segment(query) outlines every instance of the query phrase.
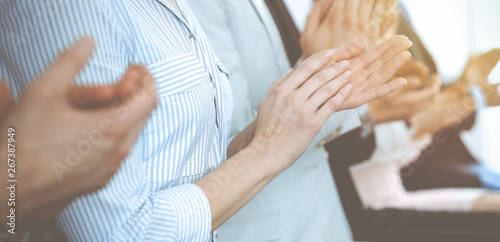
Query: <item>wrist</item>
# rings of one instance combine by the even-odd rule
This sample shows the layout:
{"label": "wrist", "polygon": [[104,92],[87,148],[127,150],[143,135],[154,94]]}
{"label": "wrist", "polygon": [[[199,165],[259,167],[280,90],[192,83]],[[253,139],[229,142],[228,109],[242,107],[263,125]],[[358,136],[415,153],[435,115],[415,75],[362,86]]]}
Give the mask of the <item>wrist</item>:
{"label": "wrist", "polygon": [[274,177],[289,167],[289,163],[287,158],[280,152],[275,151],[272,149],[272,145],[266,144],[257,140],[253,140],[243,151],[247,158],[248,156],[254,164],[261,169],[266,172],[266,176]]}

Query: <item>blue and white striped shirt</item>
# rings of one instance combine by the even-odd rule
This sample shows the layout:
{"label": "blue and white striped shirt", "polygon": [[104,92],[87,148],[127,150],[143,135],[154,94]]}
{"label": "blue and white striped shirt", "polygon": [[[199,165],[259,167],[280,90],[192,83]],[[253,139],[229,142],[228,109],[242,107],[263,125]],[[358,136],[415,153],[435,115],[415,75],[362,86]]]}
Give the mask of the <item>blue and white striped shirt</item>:
{"label": "blue and white striped shirt", "polygon": [[211,215],[207,197],[200,188],[191,183],[199,179],[218,166],[225,160],[232,107],[231,92],[227,79],[227,73],[213,51],[206,37],[185,0],[177,0],[182,15],[166,0],[84,0],[6,0],[0,3],[0,76],[8,81],[14,96],[18,97],[36,76],[41,73],[60,52],[81,36],[93,37],[97,47],[91,61],[77,78],[76,82],[85,85],[100,85],[113,83],[121,77],[129,65],[137,63],[146,65],[157,81],[158,93],[158,106],[153,112],[138,140],[119,170],[106,187],[99,191],[75,200],[57,218],[57,225],[71,241],[138,241],[151,240],[174,241],[210,241]]}

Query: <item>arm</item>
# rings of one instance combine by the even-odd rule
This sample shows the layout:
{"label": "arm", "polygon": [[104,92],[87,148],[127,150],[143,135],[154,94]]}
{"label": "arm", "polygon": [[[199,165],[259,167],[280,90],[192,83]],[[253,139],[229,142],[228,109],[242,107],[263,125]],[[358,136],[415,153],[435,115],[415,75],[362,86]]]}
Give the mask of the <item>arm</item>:
{"label": "arm", "polygon": [[[79,196],[103,187],[116,171],[133,144],[155,104],[155,89],[145,89],[143,81],[151,78],[145,67],[135,66],[131,67],[123,79],[115,85],[102,87],[91,87],[73,86],[72,81],[90,57],[93,49],[93,42],[87,38],[83,38],[60,55],[54,62],[28,89],[6,117],[6,121],[1,125],[2,145],[0,151],[1,157],[7,157],[7,145],[3,143],[7,138],[6,130],[11,127],[15,128],[15,140],[19,141],[15,155],[13,159],[17,161],[17,179],[24,189],[18,189],[16,211],[21,221],[45,221],[53,217],[72,200]],[[101,134],[103,143],[110,144],[96,146],[91,155],[85,156],[78,167],[69,167],[65,164],[58,164],[59,170],[54,170],[54,160],[64,160],[64,158],[49,155],[81,141],[80,130],[88,129]],[[106,128],[106,120],[118,119],[118,114],[112,111],[111,104],[113,99],[116,108],[130,105],[132,99],[142,92],[147,92],[150,97],[137,108],[138,112],[124,120],[113,123]],[[6,204],[2,203],[1,214],[6,214]],[[7,171],[0,174],[3,181],[7,180]],[[94,123],[102,124],[99,129],[91,129]],[[121,97],[130,95],[131,99],[119,101]],[[22,140],[27,140],[36,146],[29,146]],[[58,135],[59,130],[67,130],[64,134]],[[50,138],[45,138],[44,133],[52,134]],[[2,198],[9,195],[2,191]],[[131,132],[119,132],[119,130],[131,130]],[[72,175],[64,175],[67,171]],[[7,162],[0,165],[7,166]],[[29,113],[29,118],[24,117]],[[61,118],[60,114],[67,118]],[[45,124],[39,127],[39,123]],[[3,170],[8,171],[6,166]]]}
{"label": "arm", "polygon": [[[210,205],[212,217],[212,231],[221,225],[242,207],[276,176],[296,161],[305,151],[326,121],[333,113],[346,108],[344,104],[350,100],[354,104],[363,103],[358,101],[367,98],[375,98],[380,94],[373,90],[353,95],[354,90],[361,83],[366,82],[378,87],[375,82],[380,81],[370,78],[366,80],[352,80],[350,75],[343,75],[345,70],[350,68],[341,61],[358,55],[366,59],[377,60],[383,59],[386,52],[397,49],[401,51],[410,46],[403,44],[398,48],[393,44],[383,43],[376,50],[362,54],[365,49],[356,44],[333,50],[334,55],[326,60],[324,56],[325,51],[319,53],[309,59],[296,71],[292,71],[273,85],[266,96],[261,102],[257,119],[233,141],[249,144],[218,168],[208,175],[195,183],[204,191],[208,198]],[[377,71],[374,77],[390,78],[379,72],[386,72],[388,67],[392,75],[407,59],[396,59],[395,55],[388,55],[394,58],[395,67],[388,59],[381,61],[387,65]],[[332,79],[327,72],[333,68],[340,70],[337,77],[332,81],[321,80],[320,78]],[[336,93],[342,84],[346,87],[344,95],[341,90],[337,95],[332,97],[332,93]],[[340,98],[344,102],[330,106],[335,100]],[[322,58],[323,63],[315,64]],[[384,92],[390,92],[391,88],[387,88]],[[403,43],[408,40],[400,39]],[[390,41],[397,41],[397,37]],[[349,88],[350,95],[346,95]],[[352,77],[357,77],[356,72]],[[383,86],[388,84],[378,84]]]}

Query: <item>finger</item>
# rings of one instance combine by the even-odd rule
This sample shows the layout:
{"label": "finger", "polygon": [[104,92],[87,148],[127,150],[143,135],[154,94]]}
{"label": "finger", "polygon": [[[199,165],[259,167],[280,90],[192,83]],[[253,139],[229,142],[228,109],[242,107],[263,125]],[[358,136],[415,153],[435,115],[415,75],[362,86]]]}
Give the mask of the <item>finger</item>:
{"label": "finger", "polygon": [[370,21],[372,22],[376,22],[380,25],[381,22],[386,11],[386,1],[384,0],[376,0],[375,4],[372,11]]}
{"label": "finger", "polygon": [[333,61],[338,62],[342,60],[345,60],[352,59],[359,56],[364,53],[367,47],[367,42],[363,40],[360,40],[347,45],[343,46],[339,48],[335,49],[335,54],[333,58]]}
{"label": "finger", "polygon": [[311,97],[306,100],[308,106],[315,110],[319,109],[322,106],[330,99],[336,95],[341,88],[347,84],[350,79],[350,75],[344,75],[349,72],[345,72],[333,80],[321,86]]}
{"label": "finger", "polygon": [[75,86],[71,87],[68,91],[68,98],[71,104],[78,108],[87,109],[91,109],[109,105],[115,100],[119,99],[118,90],[119,88],[117,83],[113,85],[103,86]]}
{"label": "finger", "polygon": [[422,80],[426,80],[429,76],[430,70],[423,62],[419,61],[415,61],[414,59],[411,59],[406,63],[397,71],[396,75],[401,76],[416,76],[420,79]]}
{"label": "finger", "polygon": [[10,91],[8,87],[8,84],[2,80],[0,80],[0,120],[2,120],[5,116],[7,111],[11,104],[11,100]]}
{"label": "finger", "polygon": [[341,19],[343,19],[344,14],[343,14],[347,0],[334,0],[329,12],[326,18],[329,20],[327,21],[331,23],[330,24],[334,23]]}
{"label": "finger", "polygon": [[426,87],[425,89],[408,92],[398,96],[393,99],[393,104],[400,106],[417,106],[421,104],[423,104],[432,103],[438,93],[433,87]]}
{"label": "finger", "polygon": [[395,29],[397,23],[400,16],[400,11],[398,10],[394,10],[385,14],[385,16],[382,20],[380,26],[380,38],[384,38],[395,34],[396,27]]}
{"label": "finger", "polygon": [[[331,50],[327,50],[320,52],[313,56],[309,58],[304,62],[302,66],[293,73],[290,79],[295,79],[295,82],[289,82],[289,88],[294,88],[291,90],[295,90],[314,74],[319,71],[332,66],[341,61],[351,59],[361,55],[366,50],[367,44],[365,41],[358,41],[351,44],[335,49]],[[332,56],[326,58],[331,58],[328,64],[323,66],[318,70],[310,67],[309,65],[318,66],[317,61],[313,62],[316,58],[324,56],[326,54]],[[331,77],[330,80],[334,78],[335,77]]]}
{"label": "finger", "polygon": [[67,49],[61,53],[45,72],[40,77],[33,85],[38,85],[36,89],[40,88],[47,92],[65,94],[67,89],[72,83],[74,79],[90,58],[94,49],[94,44],[93,40],[87,37],[83,37],[77,41]]}
{"label": "finger", "polygon": [[[367,51],[359,57],[361,61],[361,68],[364,69],[368,67],[371,64],[382,57],[386,52],[390,50],[397,44],[401,42],[407,42],[410,40],[405,36],[400,35],[389,38],[389,39],[382,42],[377,45],[372,49]],[[399,51],[395,50],[391,50],[396,53]],[[403,50],[398,50],[401,51]]]}
{"label": "finger", "polygon": [[128,67],[127,71],[121,80],[116,84],[104,86],[71,86],[68,91],[68,98],[73,105],[79,108],[90,109],[110,105],[116,100],[125,99],[133,95],[141,84],[142,79],[150,74],[144,66],[136,65]]}
{"label": "finger", "polygon": [[358,17],[359,6],[360,4],[360,0],[350,0],[346,2],[345,10],[346,16],[344,20],[347,20],[349,23],[350,24],[346,26],[356,26],[355,23],[356,23],[360,20],[356,17]]}
{"label": "finger", "polygon": [[311,77],[316,73],[323,69],[333,58],[336,53],[335,50],[330,49],[328,50],[321,51],[310,57],[296,70],[290,75],[290,77],[285,80],[283,80],[279,86],[283,86],[283,88],[290,90],[296,90],[301,86]]}
{"label": "finger", "polygon": [[319,119],[321,123],[325,123],[331,116],[331,115],[337,111],[341,111],[339,109],[343,106],[344,102],[349,98],[352,92],[352,86],[351,84],[347,84],[347,85],[343,87],[341,91],[338,92],[335,96],[331,98],[316,112],[315,116]]}
{"label": "finger", "polygon": [[433,73],[429,79],[428,85],[429,89],[434,90],[432,91],[439,92],[441,89],[442,85],[442,81],[440,77],[437,73]]}
{"label": "finger", "polygon": [[150,79],[155,85],[154,80],[149,71],[145,66],[141,65],[131,65],[127,70],[125,75],[119,83],[119,92],[123,99],[124,98],[128,97],[134,94],[139,89],[145,85],[144,80]]}
{"label": "finger", "polygon": [[398,69],[408,60],[411,56],[410,52],[406,51],[403,51],[398,54],[390,60],[387,62],[385,62],[384,66],[369,76],[367,82],[367,88],[370,88],[375,87],[381,84],[386,82],[389,78],[393,76]]}
{"label": "finger", "polygon": [[150,112],[155,108],[157,104],[157,100],[156,83],[153,77],[149,74],[141,80],[141,85],[136,93],[132,96],[121,102],[114,103],[111,107],[105,108],[100,112],[106,117],[110,117],[115,120],[124,121],[123,124],[130,127],[135,123],[141,120],[145,116],[149,116]]}
{"label": "finger", "polygon": [[403,78],[398,78],[388,83],[376,87],[363,92],[356,100],[354,105],[359,106],[377,99],[394,92],[401,88],[403,86],[407,83],[405,79]]}
{"label": "finger", "polygon": [[[303,102],[307,101],[314,93],[318,91],[319,88],[337,78],[342,74],[346,78],[350,78],[351,74],[351,71],[346,71],[349,64],[349,61],[344,61],[337,63],[329,68],[323,70],[317,73],[312,77],[302,86],[297,90],[298,93],[301,98],[299,100]],[[343,84],[338,87],[340,89]]]}
{"label": "finger", "polygon": [[[401,89],[404,91],[411,91],[422,88],[423,84],[423,80],[416,76],[410,76],[404,75],[404,78],[406,79],[408,83],[406,84],[404,88]],[[397,72],[395,76],[403,76],[403,75],[398,75]]]}
{"label": "finger", "polygon": [[[359,7],[359,20],[358,24],[363,25],[369,23],[370,17],[371,19],[371,14],[373,10],[374,6],[375,0],[362,0]],[[363,26],[359,26],[357,27],[361,27]]]}
{"label": "finger", "polygon": [[312,10],[308,16],[303,34],[305,36],[309,36],[317,31],[319,24],[320,26],[321,18],[321,14],[322,9],[321,6],[322,6],[321,2],[315,2]]}
{"label": "finger", "polygon": [[333,0],[325,0],[323,1],[314,1],[321,3],[321,10],[320,21],[323,22],[323,21],[327,16],[331,9],[332,8]]}
{"label": "finger", "polygon": [[294,69],[292,68],[281,78],[276,80],[270,88],[267,93],[266,96],[270,94],[271,93],[273,93],[276,88],[281,85],[281,83],[285,80],[290,77],[290,76],[294,71]]}
{"label": "finger", "polygon": [[[376,61],[371,64],[365,69],[367,76],[369,76],[381,69],[388,63],[406,50],[410,48],[412,44],[410,41],[401,41],[403,42],[399,42],[389,50],[385,53],[384,52],[383,56]],[[404,63],[403,63],[399,66],[398,67],[393,74],[398,71],[400,67],[406,63],[407,59],[406,59]]]}

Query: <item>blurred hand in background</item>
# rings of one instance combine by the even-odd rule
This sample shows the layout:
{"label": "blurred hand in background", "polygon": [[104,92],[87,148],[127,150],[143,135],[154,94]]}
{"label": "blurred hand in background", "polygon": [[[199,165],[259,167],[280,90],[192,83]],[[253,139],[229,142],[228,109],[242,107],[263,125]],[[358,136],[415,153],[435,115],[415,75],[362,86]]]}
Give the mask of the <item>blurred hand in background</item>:
{"label": "blurred hand in background", "polygon": [[311,55],[319,51],[330,48],[336,48],[353,42],[362,39],[368,42],[368,49],[373,48],[377,43],[390,37],[396,34],[397,21],[400,13],[398,1],[392,0],[326,0],[322,2],[316,1],[313,9],[308,17],[304,32],[301,37],[301,45],[303,52],[302,59],[305,59]]}
{"label": "blurred hand in background", "polygon": [[494,49],[490,51],[476,56],[472,56],[464,70],[463,74],[460,81],[468,85],[474,85],[479,86],[482,90],[485,96],[488,106],[496,106],[500,105],[500,96],[499,83],[495,84],[491,84],[488,82],[488,78],[495,67],[500,60],[500,49]]}
{"label": "blurred hand in background", "polygon": [[429,75],[429,68],[421,62],[410,60],[400,69],[396,73],[393,78],[402,77],[408,81],[408,84],[399,90],[378,100],[373,101],[368,104],[370,115],[375,122],[376,123],[380,123],[401,120],[407,120],[414,114],[432,105],[441,88],[441,82],[439,77],[437,74]]}

